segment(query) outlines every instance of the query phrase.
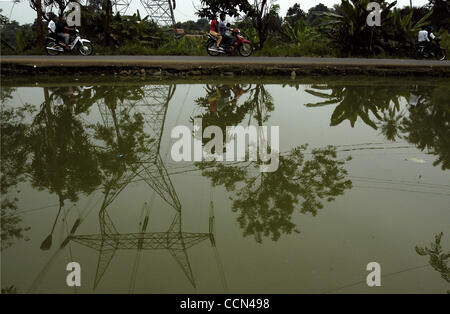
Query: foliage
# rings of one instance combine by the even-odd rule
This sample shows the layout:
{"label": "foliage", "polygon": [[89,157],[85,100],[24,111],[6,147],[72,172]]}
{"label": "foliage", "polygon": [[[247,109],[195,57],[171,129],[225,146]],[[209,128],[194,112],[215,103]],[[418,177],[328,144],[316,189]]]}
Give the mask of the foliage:
{"label": "foliage", "polygon": [[450,283],[450,251],[447,253],[444,252],[442,247],[441,242],[443,235],[443,233],[439,233],[441,234],[435,236],[435,241],[430,244],[430,247],[424,247],[424,248],[416,246],[415,251],[421,256],[429,256],[429,263],[436,271],[440,273],[441,277],[446,281]]}
{"label": "foliage", "polygon": [[433,11],[433,16],[432,14],[431,20],[432,24],[439,30],[444,31],[450,31],[450,2],[447,0],[428,0],[429,4],[428,5],[429,9]]}
{"label": "foliage", "polygon": [[28,146],[29,142],[26,135],[27,130],[29,126],[24,122],[26,112],[31,112],[28,106],[15,109],[4,107],[11,94],[12,90],[2,87],[2,108],[0,118],[1,132],[0,130],[1,140],[1,191],[1,250],[4,250],[11,246],[15,239],[29,239],[24,235],[30,228],[22,226],[22,218],[16,213],[18,208],[18,198],[16,197],[20,192],[18,185],[25,180],[27,169],[27,162],[29,153]]}
{"label": "foliage", "polygon": [[428,24],[427,20],[433,12],[429,12],[418,21],[414,23],[412,19],[414,12],[410,11],[407,15],[401,10],[396,9],[391,10],[396,4],[396,2],[389,3],[383,0],[376,1],[380,4],[381,10],[381,23],[382,27],[372,27],[367,25],[367,17],[370,12],[366,9],[371,0],[342,0],[339,10],[340,14],[333,12],[323,12],[319,14],[324,18],[321,24],[321,30],[333,41],[334,45],[340,49],[341,54],[346,55],[361,55],[365,56],[386,53],[403,56],[410,54],[413,50],[417,35],[421,27]]}
{"label": "foliage", "polygon": [[241,12],[246,15],[252,11],[252,7],[248,0],[230,0],[226,1],[220,0],[201,0],[202,7],[197,11],[197,15],[204,18],[212,19],[213,16],[218,14],[223,13],[227,14],[228,16],[237,17],[239,16]]}
{"label": "foliage", "polygon": [[323,201],[331,202],[338,196],[344,194],[345,190],[352,188],[352,182],[346,179],[347,172],[344,167],[346,161],[337,159],[336,147],[330,147],[312,150],[312,156],[309,160],[304,157],[308,146],[304,145],[295,148],[288,154],[281,156],[278,171],[271,173],[260,173],[256,175],[260,162],[253,162],[246,166],[230,166],[213,162],[197,164],[205,177],[209,177],[214,186],[224,185],[228,191],[233,191],[233,211],[239,213],[238,221],[244,232],[244,236],[253,236],[258,243],[262,242],[264,237],[269,237],[276,242],[283,234],[290,234],[298,231],[292,218],[295,208],[299,208],[300,213],[316,216],[319,209],[324,208]]}
{"label": "foliage", "polygon": [[[321,12],[319,15],[325,19],[321,24],[321,29],[333,42],[340,49],[343,54],[360,55],[372,55],[376,52],[381,52],[383,48],[381,44],[381,36],[382,28],[378,27],[371,27],[367,25],[367,17],[370,12],[366,9],[371,0],[342,0],[341,6],[342,14],[338,14],[331,12]],[[386,26],[386,19],[391,8],[396,5],[396,2],[389,4],[384,1],[377,1],[382,3],[380,3],[382,11],[381,15],[381,23]]]}
{"label": "foliage", "polygon": [[299,21],[300,19],[304,19],[306,18],[306,14],[301,8],[299,3],[295,3],[293,6],[288,9],[285,19],[285,22],[287,22],[293,25]]}
{"label": "foliage", "polygon": [[448,100],[450,96],[450,89],[447,85],[435,88],[428,88],[420,91],[421,97],[416,105],[410,107],[409,117],[402,121],[402,126],[406,134],[406,140],[411,143],[415,144],[419,149],[428,151],[428,153],[438,156],[434,164],[436,166],[440,164],[443,170],[450,170],[450,106]]}

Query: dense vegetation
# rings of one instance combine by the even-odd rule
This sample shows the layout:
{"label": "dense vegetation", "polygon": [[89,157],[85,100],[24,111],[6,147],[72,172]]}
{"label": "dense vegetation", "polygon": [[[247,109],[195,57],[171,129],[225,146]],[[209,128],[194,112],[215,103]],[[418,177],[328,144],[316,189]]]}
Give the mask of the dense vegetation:
{"label": "dense vegetation", "polygon": [[[341,0],[341,4],[330,8],[321,3],[305,12],[298,3],[293,5],[283,18],[280,14],[280,6],[269,1],[263,0],[258,1],[236,0],[231,1],[201,0],[203,6],[197,12],[199,20],[179,23],[174,26],[178,29],[183,29],[188,36],[174,36],[173,30],[161,28],[147,17],[142,16],[139,11],[132,15],[123,16],[112,14],[111,1],[97,0],[89,2],[89,6],[82,7],[82,34],[94,42],[97,54],[155,54],[178,55],[201,55],[205,53],[202,36],[209,30],[209,20],[212,14],[224,12],[235,20],[235,24],[257,47],[256,55],[277,56],[371,56],[410,57],[420,27],[424,25],[434,25],[437,35],[443,39],[441,44],[450,51],[450,5],[448,1],[432,0],[424,7],[415,7],[395,8],[395,2],[391,4],[384,0],[377,0],[383,9],[381,27],[371,27],[367,25],[366,20],[368,14],[367,5],[371,0]],[[37,54],[44,53],[39,32],[38,18],[33,24],[22,25],[1,15],[1,41],[3,54]],[[60,13],[65,11],[68,1],[52,1]],[[48,17],[44,8],[42,28],[46,29]],[[37,1],[31,0],[30,5],[39,12],[36,6]]]}

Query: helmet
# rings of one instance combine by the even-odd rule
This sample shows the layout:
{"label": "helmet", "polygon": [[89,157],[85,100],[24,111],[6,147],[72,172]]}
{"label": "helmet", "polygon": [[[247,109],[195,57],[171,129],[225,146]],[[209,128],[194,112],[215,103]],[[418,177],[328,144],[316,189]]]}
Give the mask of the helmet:
{"label": "helmet", "polygon": [[434,32],[434,28],[431,26],[429,26],[428,29],[428,31],[432,32],[433,30]]}
{"label": "helmet", "polygon": [[241,31],[237,28],[235,28],[234,32],[237,34],[241,33],[239,32]]}

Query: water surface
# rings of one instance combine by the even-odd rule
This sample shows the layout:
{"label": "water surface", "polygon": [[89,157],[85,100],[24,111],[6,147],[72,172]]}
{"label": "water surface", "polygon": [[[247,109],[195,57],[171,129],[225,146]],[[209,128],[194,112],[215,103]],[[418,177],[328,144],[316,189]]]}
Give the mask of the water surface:
{"label": "water surface", "polygon": [[[2,82],[2,148],[2,232],[1,288],[14,287],[21,293],[298,293],[444,293],[450,289],[450,276],[444,254],[450,252],[450,85],[448,80],[351,77],[347,78],[300,78],[296,80],[247,78],[223,78],[194,81],[121,81],[114,78],[65,77],[36,83],[34,79],[6,80]],[[193,129],[193,118],[202,118],[204,126],[280,126],[280,166],[277,172],[260,174],[257,162],[215,163],[173,162],[170,152],[174,141],[170,135],[175,126],[185,125]],[[82,286],[77,289],[66,287],[66,265],[74,260],[82,267]],[[366,265],[371,262],[380,263],[382,270],[382,287],[370,288],[366,285]]]}

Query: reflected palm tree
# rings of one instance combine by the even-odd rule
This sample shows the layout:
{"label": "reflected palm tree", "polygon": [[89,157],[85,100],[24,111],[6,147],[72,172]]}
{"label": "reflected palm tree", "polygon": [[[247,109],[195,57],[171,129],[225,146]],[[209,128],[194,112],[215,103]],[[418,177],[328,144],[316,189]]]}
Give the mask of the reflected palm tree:
{"label": "reflected palm tree", "polygon": [[[353,128],[358,118],[375,130],[379,129],[375,120],[382,121],[381,112],[385,111],[394,110],[394,117],[396,112],[400,107],[399,103],[401,98],[408,98],[409,94],[407,90],[402,88],[386,86],[373,86],[369,85],[363,86],[328,84],[326,85],[313,85],[311,89],[306,90],[309,94],[325,100],[317,103],[310,103],[305,106],[312,108],[337,104],[331,119],[330,126],[336,126],[347,120],[348,120]],[[324,92],[329,91],[330,93]]]}
{"label": "reflected palm tree", "polygon": [[401,124],[405,115],[404,111],[398,113],[398,107],[392,107],[387,109],[383,113],[383,118],[378,124],[381,130],[381,133],[388,141],[395,142],[402,137],[402,126]]}

